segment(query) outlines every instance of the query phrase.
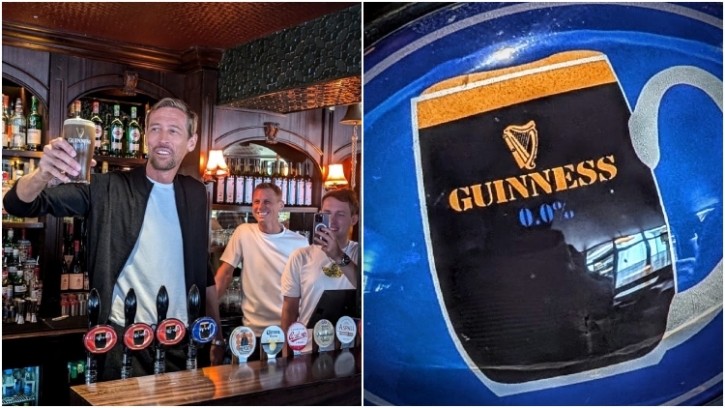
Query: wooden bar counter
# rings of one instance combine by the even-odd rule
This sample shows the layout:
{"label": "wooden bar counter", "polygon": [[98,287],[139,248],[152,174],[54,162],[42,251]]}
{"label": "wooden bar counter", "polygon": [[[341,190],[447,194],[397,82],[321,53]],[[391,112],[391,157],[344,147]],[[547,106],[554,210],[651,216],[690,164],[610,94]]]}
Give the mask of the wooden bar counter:
{"label": "wooden bar counter", "polygon": [[71,387],[71,405],[78,405],[310,405],[362,405],[362,400],[360,347],[349,350],[302,355],[288,358],[279,358],[273,361],[254,361],[243,364],[226,365],[118,380]]}

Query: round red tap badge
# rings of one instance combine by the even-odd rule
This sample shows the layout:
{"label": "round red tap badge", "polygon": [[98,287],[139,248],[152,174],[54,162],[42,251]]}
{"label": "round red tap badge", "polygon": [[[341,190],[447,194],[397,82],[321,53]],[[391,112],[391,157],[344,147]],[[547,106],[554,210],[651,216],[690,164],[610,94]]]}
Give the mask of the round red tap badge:
{"label": "round red tap badge", "polygon": [[156,330],[156,336],[160,344],[167,346],[175,345],[181,342],[184,338],[186,333],[186,329],[184,325],[180,320],[174,318],[170,318],[162,321],[158,326]]}
{"label": "round red tap badge", "polygon": [[142,323],[135,323],[128,327],[125,331],[123,340],[126,347],[131,350],[142,350],[152,344],[154,338],[153,329],[148,324]]}
{"label": "round red tap badge", "polygon": [[102,354],[111,350],[117,341],[117,336],[113,328],[108,325],[98,325],[91,328],[84,336],[84,345],[86,350],[94,354]]}
{"label": "round red tap badge", "polygon": [[301,322],[296,322],[291,324],[287,332],[287,340],[289,345],[291,349],[295,351],[299,351],[303,350],[309,341],[307,329]]}

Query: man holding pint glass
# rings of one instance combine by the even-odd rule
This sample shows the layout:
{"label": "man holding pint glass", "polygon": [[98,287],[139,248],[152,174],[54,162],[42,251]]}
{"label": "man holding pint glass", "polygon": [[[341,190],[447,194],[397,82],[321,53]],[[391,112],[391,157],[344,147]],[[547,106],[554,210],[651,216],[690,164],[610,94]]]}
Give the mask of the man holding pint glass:
{"label": "man holding pint glass", "polygon": [[[134,288],[137,300],[136,322],[151,324],[157,323],[156,298],[160,287],[165,285],[169,300],[167,318],[177,318],[189,326],[187,308],[187,294],[192,285],[207,289],[201,291],[201,304],[206,306],[206,312],[218,321],[218,309],[214,278],[207,262],[208,216],[202,209],[206,207],[206,191],[202,183],[191,177],[177,174],[184,156],[195,149],[198,138],[196,131],[198,117],[183,101],[166,97],[154,105],[147,116],[146,132],[149,154],[146,165],[127,172],[112,172],[87,176],[81,173],[89,171],[91,160],[73,148],[84,147],[91,153],[94,146],[79,139],[85,136],[90,142],[94,133],[79,127],[64,127],[65,136],[54,139],[44,147],[44,153],[35,171],[21,178],[5,196],[4,205],[8,212],[20,216],[35,216],[49,214],[56,216],[85,216],[88,224],[88,261],[91,286],[99,291],[101,303],[98,322],[112,324],[121,339],[124,322],[124,300],[129,289]],[[112,351],[99,359],[99,379],[106,380],[120,378],[122,346],[120,341]],[[134,376],[153,374],[153,352],[148,348],[134,353],[132,372]],[[185,355],[181,348],[166,351],[166,371],[185,369]],[[221,363],[224,349],[214,344],[211,350],[212,364]],[[54,177],[64,183],[54,187],[46,187]]]}

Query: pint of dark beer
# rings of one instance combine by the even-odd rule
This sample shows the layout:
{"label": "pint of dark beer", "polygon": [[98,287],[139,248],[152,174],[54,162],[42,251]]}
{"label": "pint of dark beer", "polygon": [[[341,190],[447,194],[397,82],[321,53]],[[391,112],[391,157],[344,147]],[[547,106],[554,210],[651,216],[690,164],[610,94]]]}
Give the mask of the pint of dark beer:
{"label": "pint of dark beer", "polygon": [[433,276],[441,305],[447,316],[448,328],[462,355],[491,379],[504,383],[518,383],[586,371],[641,357],[654,348],[663,337],[674,285],[669,233],[653,172],[635,155],[628,127],[629,109],[607,57],[596,51],[569,51],[520,66],[448,79],[434,85],[413,101],[418,150],[416,159],[423,188],[421,198],[430,257],[434,261]]}
{"label": "pint of dark beer", "polygon": [[72,183],[90,183],[91,163],[94,149],[95,135],[95,125],[93,122],[79,118],[71,118],[64,121],[63,136],[76,152],[76,159],[81,166],[80,173],[76,176],[68,175]]}

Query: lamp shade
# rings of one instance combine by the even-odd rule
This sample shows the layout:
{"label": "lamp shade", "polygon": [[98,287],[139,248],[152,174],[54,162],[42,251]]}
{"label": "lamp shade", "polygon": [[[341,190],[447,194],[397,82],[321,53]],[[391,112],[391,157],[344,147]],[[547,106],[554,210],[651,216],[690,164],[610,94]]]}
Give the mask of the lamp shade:
{"label": "lamp shade", "polygon": [[349,183],[345,177],[342,164],[331,164],[328,169],[328,173],[325,182],[325,189],[334,189],[343,186],[345,186]]}
{"label": "lamp shade", "polygon": [[207,163],[206,170],[206,175],[220,177],[224,176],[228,173],[228,169],[221,150],[210,150],[209,155],[209,159]]}

